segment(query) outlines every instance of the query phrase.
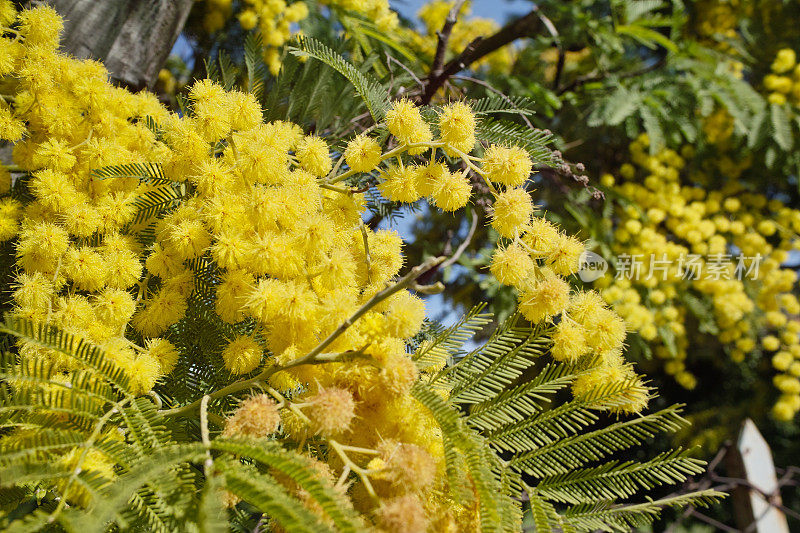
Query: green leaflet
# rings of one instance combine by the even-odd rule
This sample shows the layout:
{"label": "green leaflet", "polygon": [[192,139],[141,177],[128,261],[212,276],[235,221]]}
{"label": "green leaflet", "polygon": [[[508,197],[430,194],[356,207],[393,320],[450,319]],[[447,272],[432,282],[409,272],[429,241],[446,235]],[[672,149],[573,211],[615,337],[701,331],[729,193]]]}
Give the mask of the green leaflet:
{"label": "green leaflet", "polygon": [[353,86],[363,101],[376,123],[381,121],[389,107],[389,100],[385,90],[381,87],[379,83],[367,75],[358,70],[354,65],[326,45],[310,37],[302,37],[298,39],[298,46],[289,48],[294,55],[306,55],[319,60],[333,68],[345,77]]}

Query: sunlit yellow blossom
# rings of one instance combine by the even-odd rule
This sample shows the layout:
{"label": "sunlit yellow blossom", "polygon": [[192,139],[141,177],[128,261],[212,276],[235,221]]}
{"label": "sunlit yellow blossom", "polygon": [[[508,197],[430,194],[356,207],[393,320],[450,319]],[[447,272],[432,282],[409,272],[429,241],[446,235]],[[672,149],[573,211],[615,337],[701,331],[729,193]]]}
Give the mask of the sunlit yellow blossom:
{"label": "sunlit yellow blossom", "polygon": [[532,167],[532,163],[527,152],[518,147],[505,147],[496,145],[492,145],[486,151],[481,169],[485,177],[491,181],[514,187],[522,185],[529,177]]}

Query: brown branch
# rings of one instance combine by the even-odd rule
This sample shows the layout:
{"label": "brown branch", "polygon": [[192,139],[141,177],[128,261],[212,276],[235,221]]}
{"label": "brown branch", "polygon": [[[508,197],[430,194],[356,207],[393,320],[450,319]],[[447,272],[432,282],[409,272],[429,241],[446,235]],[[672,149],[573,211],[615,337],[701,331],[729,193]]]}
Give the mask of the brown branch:
{"label": "brown branch", "polygon": [[457,21],[458,14],[466,0],[457,0],[449,12],[445,20],[442,30],[437,33],[438,41],[431,69],[431,76],[437,77],[441,75],[447,50],[447,46],[454,26]]}
{"label": "brown branch", "polygon": [[460,55],[449,62],[442,68],[440,73],[432,71],[427,80],[426,87],[421,99],[421,104],[428,104],[436,93],[450,77],[463,70],[476,61],[522,37],[530,35],[540,28],[542,21],[539,15],[539,8],[535,6],[530,13],[509,23],[494,34],[485,38],[479,38],[473,41],[464,49]]}

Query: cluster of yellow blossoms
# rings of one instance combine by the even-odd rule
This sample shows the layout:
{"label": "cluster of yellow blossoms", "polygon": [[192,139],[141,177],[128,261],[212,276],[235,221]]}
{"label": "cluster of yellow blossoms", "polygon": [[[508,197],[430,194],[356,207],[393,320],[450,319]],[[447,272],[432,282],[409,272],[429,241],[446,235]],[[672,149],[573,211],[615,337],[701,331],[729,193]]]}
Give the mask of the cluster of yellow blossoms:
{"label": "cluster of yellow blossoms", "polygon": [[[689,341],[686,324],[697,324],[691,313],[710,316],[700,318],[699,332],[713,333],[725,344],[733,361],[741,361],[756,348],[759,337],[763,351],[774,352],[773,366],[782,373],[775,377],[775,385],[782,394],[773,411],[776,418],[790,420],[800,408],[800,351],[800,304],[793,292],[797,274],[792,268],[782,268],[791,251],[799,246],[800,211],[786,207],[780,200],[745,190],[736,180],[749,163],[719,158],[712,167],[692,168],[693,148],[686,146],[679,153],[667,148],[654,155],[649,155],[647,135],[642,135],[630,145],[631,164],[623,164],[618,175],[625,181],[616,185],[613,175],[603,175],[602,182],[627,200],[618,202],[614,226],[606,228],[613,233],[612,251],[618,256],[616,278],[608,274],[596,282],[603,296],[644,339],[655,344],[654,355],[665,360],[664,369],[686,388],[694,388],[697,380],[685,366]],[[710,192],[701,185],[723,176],[723,186]],[[715,138],[725,139],[725,132],[716,132]]]}
{"label": "cluster of yellow blossoms", "polygon": [[794,50],[789,48],[785,48],[778,51],[774,60],[771,65],[771,73],[766,75],[763,80],[763,85],[765,90],[769,91],[768,100],[771,103],[782,105],[790,101],[794,106],[800,106],[800,65],[796,60],[796,54]]}
{"label": "cluster of yellow blossoms", "polygon": [[[17,28],[14,38],[2,38],[6,99],[0,108],[0,137],[14,143],[13,159],[33,199],[25,205],[8,197],[0,201],[0,237],[16,240],[17,272],[13,290],[14,313],[37,322],[51,324],[94,343],[130,375],[134,392],[147,394],[178,365],[191,366],[181,348],[181,323],[200,322],[221,332],[222,346],[202,346],[202,357],[225,369],[233,380],[263,372],[273,390],[247,399],[226,421],[222,434],[264,437],[279,434],[301,444],[312,438],[325,439],[333,452],[321,468],[360,476],[348,494],[354,505],[386,531],[471,530],[478,519],[477,511],[447,499],[442,433],[431,416],[409,393],[419,371],[406,349],[406,340],[419,332],[425,317],[425,303],[412,293],[391,284],[403,266],[402,240],[394,231],[369,229],[363,224],[364,194],[347,185],[349,177],[369,172],[386,198],[407,203],[426,196],[444,211],[465,207],[472,193],[466,172],[483,175],[495,198],[491,224],[508,242],[496,254],[491,268],[500,280],[520,288],[520,310],[532,322],[550,324],[555,359],[580,363],[590,369],[573,386],[578,396],[611,382],[639,380],[620,357],[626,325],[592,292],[572,293],[563,277],[575,273],[583,245],[533,214],[532,198],[523,187],[533,167],[527,152],[517,147],[488,146],[482,158],[474,157],[476,116],[463,102],[443,107],[433,128],[409,100],[396,101],[385,117],[395,147],[384,153],[375,139],[363,134],[351,140],[335,165],[324,138],[304,135],[299,126],[284,122],[263,123],[260,105],[251,94],[226,90],[209,80],[197,81],[189,91],[190,113],[183,117],[169,112],[148,92],[133,94],[111,85],[101,63],[71,59],[56,52],[62,20],[47,5],[17,14],[8,0],[0,3],[0,26]],[[78,367],[75,360],[23,340],[18,347],[22,362],[45,361],[65,382]],[[647,389],[642,386],[614,410],[637,413],[647,402]],[[113,464],[98,451],[82,467],[112,477]],[[465,169],[453,172],[437,154],[437,149],[461,160]],[[3,169],[5,190],[12,184],[8,169]]]}
{"label": "cluster of yellow blossoms", "polygon": [[729,1],[727,0],[703,0],[694,4],[694,8],[696,12],[693,18],[696,31],[702,36],[709,39],[720,37],[731,39],[737,36],[736,28],[739,21],[739,12],[742,8],[742,3],[738,0]]}
{"label": "cluster of yellow blossoms", "polygon": [[[308,17],[309,9],[305,2],[286,0],[245,0],[234,6],[232,0],[205,0],[205,11],[202,27],[210,34],[223,29],[230,18],[236,16],[243,30],[247,31],[257,29],[262,37],[265,46],[264,59],[271,72],[276,75],[280,69],[280,47],[298,30],[294,25]],[[362,14],[382,31],[387,32],[396,28],[399,23],[396,13],[390,9],[388,0],[328,0],[319,2],[332,7]]]}
{"label": "cluster of yellow blossoms", "polygon": [[[737,49],[731,45],[731,41],[738,39],[739,35],[737,31],[740,19],[753,9],[749,2],[740,0],[703,0],[692,5],[695,11],[693,16],[694,28],[704,42],[715,49],[734,57],[740,56]],[[745,66],[743,62],[733,59],[726,59],[725,63],[732,75],[739,79],[743,77]]]}

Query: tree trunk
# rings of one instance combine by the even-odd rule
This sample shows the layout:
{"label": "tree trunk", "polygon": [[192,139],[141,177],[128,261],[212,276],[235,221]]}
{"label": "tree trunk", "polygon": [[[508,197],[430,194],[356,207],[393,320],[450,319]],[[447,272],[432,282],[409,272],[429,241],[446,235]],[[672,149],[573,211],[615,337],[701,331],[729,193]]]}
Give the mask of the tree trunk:
{"label": "tree trunk", "polygon": [[64,30],[61,43],[62,50],[80,58],[92,58],[103,62],[114,80],[134,90],[152,87],[184,25],[194,0],[46,0],[64,19]]}

